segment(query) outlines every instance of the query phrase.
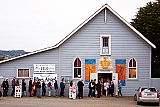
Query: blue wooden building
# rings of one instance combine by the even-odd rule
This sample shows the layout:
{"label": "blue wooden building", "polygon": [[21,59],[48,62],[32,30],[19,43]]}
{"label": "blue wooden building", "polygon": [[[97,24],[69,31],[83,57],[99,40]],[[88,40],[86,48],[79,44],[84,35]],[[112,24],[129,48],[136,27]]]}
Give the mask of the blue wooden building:
{"label": "blue wooden building", "polygon": [[[65,78],[65,82],[69,82],[71,79],[77,82],[79,79],[83,79],[85,84],[84,89],[84,95],[88,95],[88,82],[92,79],[101,80],[104,82],[107,80],[112,80],[116,82],[117,78],[124,84],[122,92],[124,96],[132,96],[136,88],[140,86],[152,86],[151,77],[151,53],[152,49],[157,47],[146,38],[115,11],[107,4],[105,4],[93,14],[83,22],[62,40],[54,46],[49,47],[16,57],[0,62],[0,76],[3,78],[7,78],[11,81],[14,76],[20,79],[24,78],[28,81],[31,76],[34,80],[34,75],[49,75],[54,75],[59,83],[61,80],[61,78]],[[113,75],[117,73],[119,75]]]}

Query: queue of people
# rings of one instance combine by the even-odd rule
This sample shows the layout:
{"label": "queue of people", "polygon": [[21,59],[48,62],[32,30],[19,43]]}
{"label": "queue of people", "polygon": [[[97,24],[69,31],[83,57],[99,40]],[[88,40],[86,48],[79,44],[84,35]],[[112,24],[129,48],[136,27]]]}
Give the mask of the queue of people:
{"label": "queue of people", "polygon": [[[46,92],[49,97],[51,97],[53,94],[53,89],[55,92],[55,94],[53,95],[57,96],[64,97],[65,87],[66,89],[66,84],[64,80],[64,78],[62,78],[60,84],[59,83],[60,88],[60,92],[58,96],[58,84],[56,78],[52,84],[50,80],[47,85],[43,79],[42,84],[40,79],[38,79],[37,83],[34,79],[33,83],[31,77],[28,84],[28,93],[30,97],[37,96],[39,98],[40,98],[42,94],[42,96],[46,96]],[[88,86],[89,90],[88,97],[95,97],[100,98],[102,96],[103,90],[105,91],[105,95],[108,96],[110,96],[109,95],[113,97],[114,95],[114,85],[113,81],[107,81],[103,83],[101,80],[97,80],[99,81],[96,83],[96,79],[93,80],[92,79]],[[84,84],[82,79],[80,79],[77,84],[76,86],[75,81],[71,80],[69,85],[71,89],[72,93],[74,97],[73,97],[75,100],[76,96],[78,97],[76,98],[82,99],[83,97],[83,90]],[[2,83],[1,88],[2,86],[3,92],[3,97],[8,96],[8,90],[9,86],[8,79],[7,77]],[[15,86],[20,86],[19,79],[14,77],[12,81],[12,89],[11,96],[14,96],[15,94]],[[23,97],[27,96],[27,91],[25,79],[22,79],[21,85],[22,87],[22,95]],[[121,93],[122,88],[120,83],[119,81],[118,88],[118,95],[122,96],[122,91]],[[78,91],[77,96],[76,94],[76,89],[77,87]]]}

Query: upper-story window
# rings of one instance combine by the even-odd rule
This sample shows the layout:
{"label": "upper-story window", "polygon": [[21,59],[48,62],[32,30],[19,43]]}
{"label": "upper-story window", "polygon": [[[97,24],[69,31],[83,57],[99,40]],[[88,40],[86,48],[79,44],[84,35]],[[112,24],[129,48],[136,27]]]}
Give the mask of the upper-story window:
{"label": "upper-story window", "polygon": [[135,59],[133,58],[129,60],[129,79],[137,79],[137,63]]}
{"label": "upper-story window", "polygon": [[100,38],[100,55],[111,55],[111,35],[101,35]]}
{"label": "upper-story window", "polygon": [[29,69],[26,68],[24,69],[25,68],[21,68],[17,70],[17,77],[20,78],[29,78],[30,77],[30,73]]}
{"label": "upper-story window", "polygon": [[81,72],[82,67],[81,64],[81,60],[78,58],[77,58],[74,60],[73,67],[74,65],[73,70],[73,77],[74,79],[78,79],[82,77]]}

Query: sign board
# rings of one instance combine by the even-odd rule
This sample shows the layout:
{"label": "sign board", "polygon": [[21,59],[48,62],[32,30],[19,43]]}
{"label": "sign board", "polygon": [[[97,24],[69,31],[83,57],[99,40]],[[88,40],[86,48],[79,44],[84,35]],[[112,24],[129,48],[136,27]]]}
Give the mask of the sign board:
{"label": "sign board", "polygon": [[55,64],[34,64],[34,73],[55,73]]}
{"label": "sign board", "polygon": [[17,97],[21,98],[22,96],[22,86],[15,86],[15,97]]}
{"label": "sign board", "polygon": [[45,82],[47,85],[49,81],[50,83],[51,81],[52,87],[55,81],[56,78],[57,80],[57,74],[33,74],[33,80],[39,81],[37,80],[40,79],[42,81],[40,82],[45,81]]}

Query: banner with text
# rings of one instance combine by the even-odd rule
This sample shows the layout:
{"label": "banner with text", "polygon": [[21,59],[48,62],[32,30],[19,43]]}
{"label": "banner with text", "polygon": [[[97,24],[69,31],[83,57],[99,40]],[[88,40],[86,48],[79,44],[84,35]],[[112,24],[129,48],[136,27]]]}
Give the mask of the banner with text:
{"label": "banner with text", "polygon": [[34,64],[34,73],[55,73],[55,64]]}

